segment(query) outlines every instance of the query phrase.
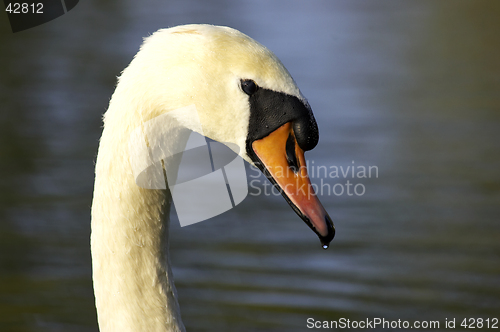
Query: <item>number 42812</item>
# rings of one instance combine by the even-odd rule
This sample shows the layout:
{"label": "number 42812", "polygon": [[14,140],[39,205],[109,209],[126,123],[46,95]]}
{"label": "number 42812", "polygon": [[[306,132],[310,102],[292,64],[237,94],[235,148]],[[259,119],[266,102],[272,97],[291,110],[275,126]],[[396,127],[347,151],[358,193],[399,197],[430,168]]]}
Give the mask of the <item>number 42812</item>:
{"label": "number 42812", "polygon": [[24,14],[28,13],[41,14],[43,13],[43,3],[34,3],[30,4],[26,3],[9,3],[6,8],[6,12],[8,12],[11,14]]}
{"label": "number 42812", "polygon": [[487,319],[479,318],[464,318],[460,325],[465,328],[478,328],[480,329],[484,327],[485,328],[498,328],[498,318]]}

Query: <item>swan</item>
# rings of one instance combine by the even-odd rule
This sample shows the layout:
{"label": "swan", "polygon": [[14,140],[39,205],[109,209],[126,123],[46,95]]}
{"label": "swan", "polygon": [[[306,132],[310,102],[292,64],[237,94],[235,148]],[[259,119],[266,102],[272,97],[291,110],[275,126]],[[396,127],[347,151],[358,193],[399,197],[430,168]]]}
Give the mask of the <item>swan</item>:
{"label": "swan", "polygon": [[[139,51],[129,65],[121,74],[103,119],[104,124],[96,161],[94,194],[91,215],[91,237],[92,273],[99,328],[103,331],[186,331],[181,319],[169,258],[168,246],[171,194],[169,190],[145,189],[136,184],[130,162],[128,144],[132,131],[146,122],[168,112],[195,104],[204,135],[216,141],[238,145],[240,157],[258,167],[281,192],[292,208],[318,236],[325,249],[334,236],[334,227],[331,219],[315,195],[297,188],[310,183],[305,166],[304,151],[314,148],[318,141],[318,128],[310,107],[287,70],[275,55],[265,47],[244,34],[232,28],[208,25],[186,25],[159,30],[145,39]],[[187,128],[197,131],[188,118],[181,123]],[[175,166],[164,160],[164,169]],[[280,166],[289,171],[280,173]]]}

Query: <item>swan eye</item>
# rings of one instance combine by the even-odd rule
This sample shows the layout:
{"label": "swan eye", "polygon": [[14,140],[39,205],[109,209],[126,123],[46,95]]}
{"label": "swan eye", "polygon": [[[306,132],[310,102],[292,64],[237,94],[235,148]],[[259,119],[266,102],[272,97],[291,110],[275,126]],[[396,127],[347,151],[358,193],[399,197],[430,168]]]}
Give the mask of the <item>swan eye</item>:
{"label": "swan eye", "polygon": [[258,87],[254,81],[249,79],[242,79],[241,82],[241,87],[244,92],[248,95],[251,95],[255,93],[258,89]]}

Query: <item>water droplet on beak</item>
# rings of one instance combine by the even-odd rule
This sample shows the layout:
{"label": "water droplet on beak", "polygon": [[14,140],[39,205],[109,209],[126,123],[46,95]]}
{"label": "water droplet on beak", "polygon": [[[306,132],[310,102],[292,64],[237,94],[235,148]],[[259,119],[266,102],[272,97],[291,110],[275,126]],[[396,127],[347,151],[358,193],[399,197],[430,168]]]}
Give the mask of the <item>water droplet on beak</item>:
{"label": "water droplet on beak", "polygon": [[323,244],[322,248],[323,246],[323,249],[327,250],[325,249],[328,249],[329,245],[327,244]]}

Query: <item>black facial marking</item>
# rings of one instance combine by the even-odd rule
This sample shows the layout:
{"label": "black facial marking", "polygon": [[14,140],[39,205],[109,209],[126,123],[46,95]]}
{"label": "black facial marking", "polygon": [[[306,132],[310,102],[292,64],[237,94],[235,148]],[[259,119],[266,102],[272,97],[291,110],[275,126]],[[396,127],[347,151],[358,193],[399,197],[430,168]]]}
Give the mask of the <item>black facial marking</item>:
{"label": "black facial marking", "polygon": [[249,79],[242,79],[241,82],[241,87],[242,89],[246,94],[251,96],[252,95],[258,90],[258,87],[254,81]]}
{"label": "black facial marking", "polygon": [[293,121],[293,129],[296,141],[301,148],[305,151],[311,150],[317,145],[319,138],[318,128],[310,107],[306,101],[301,101],[297,97],[263,88],[259,87],[253,94],[249,95],[250,113],[249,129],[246,144],[247,154],[255,161],[255,154],[251,146],[253,142],[259,139],[264,138],[284,124]]}
{"label": "black facial marking", "polygon": [[325,237],[318,232],[311,222],[290,199],[284,191],[278,184],[269,171],[256,154],[252,147],[252,143],[267,136],[280,127],[288,122],[292,122],[293,134],[288,137],[285,148],[287,160],[291,168],[298,171],[300,167],[297,156],[295,152],[295,140],[302,150],[307,151],[312,149],[317,145],[319,138],[318,128],[310,107],[307,101],[302,101],[297,97],[256,86],[256,90],[250,89],[251,93],[246,92],[243,82],[248,80],[241,80],[241,86],[242,90],[249,95],[250,111],[250,116],[248,134],[246,141],[246,151],[248,155],[255,164],[265,175],[297,214],[318,236],[322,244],[327,246],[333,238],[335,234],[335,229],[329,216],[324,217],[327,227],[327,236]]}
{"label": "black facial marking", "polygon": [[298,172],[300,168],[300,164],[298,159],[297,158],[295,150],[295,140],[292,134],[290,133],[286,143],[286,156],[289,166],[295,174],[296,173]]}

